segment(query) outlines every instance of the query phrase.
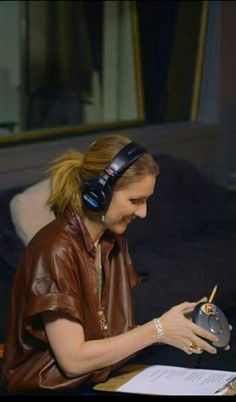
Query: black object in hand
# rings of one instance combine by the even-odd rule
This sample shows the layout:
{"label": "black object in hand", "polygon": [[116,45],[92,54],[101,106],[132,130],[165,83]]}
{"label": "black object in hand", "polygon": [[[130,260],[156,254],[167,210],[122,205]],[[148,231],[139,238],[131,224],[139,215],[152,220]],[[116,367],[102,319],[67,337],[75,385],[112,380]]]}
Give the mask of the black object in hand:
{"label": "black object in hand", "polygon": [[213,343],[214,346],[219,347],[224,347],[228,345],[230,338],[230,332],[228,320],[223,312],[219,307],[212,303],[205,302],[203,303],[199,303],[195,308],[193,314],[193,322],[214,334],[218,337],[218,341]]}

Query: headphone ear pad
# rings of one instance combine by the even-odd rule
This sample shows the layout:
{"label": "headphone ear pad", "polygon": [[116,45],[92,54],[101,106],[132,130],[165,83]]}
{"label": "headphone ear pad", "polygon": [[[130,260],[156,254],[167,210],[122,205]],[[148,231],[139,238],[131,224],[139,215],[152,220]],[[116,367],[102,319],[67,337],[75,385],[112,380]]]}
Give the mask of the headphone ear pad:
{"label": "headphone ear pad", "polygon": [[82,190],[82,199],[84,203],[85,206],[90,210],[96,212],[101,212],[107,209],[110,203],[112,195],[112,190],[110,185],[106,181],[105,184],[103,179],[102,181],[102,177],[94,177],[85,182],[85,183]]}

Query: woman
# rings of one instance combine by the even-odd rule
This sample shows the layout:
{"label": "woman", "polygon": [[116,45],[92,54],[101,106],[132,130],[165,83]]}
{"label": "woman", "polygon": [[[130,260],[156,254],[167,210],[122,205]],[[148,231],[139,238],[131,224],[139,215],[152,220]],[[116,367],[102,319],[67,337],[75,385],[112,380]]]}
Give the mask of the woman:
{"label": "woman", "polygon": [[66,153],[51,165],[51,193],[48,203],[56,215],[56,219],[38,232],[27,247],[18,267],[13,287],[3,368],[4,385],[7,391],[16,392],[39,389],[49,390],[80,389],[81,384],[92,384],[106,380],[109,375],[137,352],[155,343],[165,343],[181,349],[189,354],[200,353],[204,350],[214,354],[217,350],[208,342],[216,340],[216,336],[199,327],[186,318],[187,314],[191,313],[197,303],[184,303],[171,309],[160,317],[137,327],[134,321],[131,290],[140,280],[133,268],[124,234],[127,227],[135,217],[145,218],[147,211],[147,200],[153,193],[159,168],[149,153],[143,148],[126,137],[117,135],[106,135],[94,142],[84,156],[77,152]]}

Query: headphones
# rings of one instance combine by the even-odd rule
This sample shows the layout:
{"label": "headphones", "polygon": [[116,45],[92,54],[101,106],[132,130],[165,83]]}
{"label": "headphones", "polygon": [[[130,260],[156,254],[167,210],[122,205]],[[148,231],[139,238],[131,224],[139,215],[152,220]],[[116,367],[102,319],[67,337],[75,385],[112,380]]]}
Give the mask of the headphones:
{"label": "headphones", "polygon": [[132,164],[142,155],[148,151],[134,142],[131,142],[122,148],[118,153],[112,160],[104,169],[103,173],[99,176],[93,177],[86,181],[83,187],[82,192],[82,199],[85,206],[90,210],[96,212],[100,212],[105,211],[108,207],[110,203],[112,195],[112,185],[117,178],[119,176]]}

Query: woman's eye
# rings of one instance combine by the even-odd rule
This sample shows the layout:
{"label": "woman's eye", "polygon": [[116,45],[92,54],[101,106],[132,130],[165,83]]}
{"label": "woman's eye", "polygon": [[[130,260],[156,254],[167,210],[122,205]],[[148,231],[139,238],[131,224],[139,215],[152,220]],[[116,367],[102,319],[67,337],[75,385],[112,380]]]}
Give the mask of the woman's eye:
{"label": "woman's eye", "polygon": [[142,199],[132,199],[130,200],[132,204],[136,205],[140,205],[145,202],[144,201],[143,199]]}

